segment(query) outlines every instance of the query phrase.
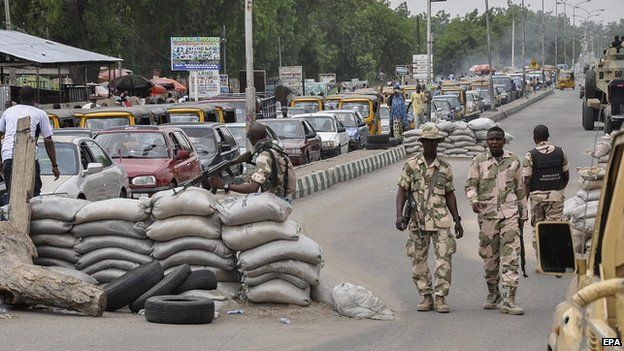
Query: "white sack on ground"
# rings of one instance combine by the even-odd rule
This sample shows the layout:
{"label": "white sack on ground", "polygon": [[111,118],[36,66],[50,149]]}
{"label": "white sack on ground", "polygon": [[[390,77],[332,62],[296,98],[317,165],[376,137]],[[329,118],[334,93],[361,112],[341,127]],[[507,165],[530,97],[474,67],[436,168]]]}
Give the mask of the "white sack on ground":
{"label": "white sack on ground", "polygon": [[38,256],[42,258],[48,258],[59,259],[67,262],[76,263],[80,257],[80,255],[72,249],[68,248],[49,246],[36,246]]}
{"label": "white sack on ground", "polygon": [[88,284],[96,284],[99,282],[88,274],[77,270],[72,268],[68,268],[59,266],[50,266],[49,269],[58,273],[64,274],[64,275],[72,277],[81,281]]}
{"label": "white sack on ground", "polygon": [[211,252],[199,250],[186,250],[174,254],[160,261],[163,268],[166,269],[170,267],[184,264],[210,266],[222,269],[227,271],[230,270],[234,270],[235,266],[233,259],[225,259]]}
{"label": "white sack on ground", "polygon": [[178,216],[156,221],[147,228],[147,236],[156,241],[168,241],[177,238],[195,236],[210,239],[219,239],[221,236],[221,224],[218,216],[213,216],[208,217],[194,216]]}
{"label": "white sack on ground", "polygon": [[104,235],[115,235],[138,239],[142,239],[146,238],[146,230],[143,222],[134,223],[121,220],[102,220],[100,221],[96,221],[75,225],[72,227],[71,231],[72,235],[79,237],[84,237]]}
{"label": "white sack on ground", "polygon": [[302,261],[313,264],[318,264],[322,262],[322,252],[320,247],[316,242],[302,234],[297,241],[288,241],[284,240],[274,241],[247,251],[241,252],[238,258],[239,265],[244,270],[251,270],[272,262],[289,259]]}
{"label": "white sack on ground", "polygon": [[40,196],[32,198],[30,201],[31,211],[31,220],[40,219],[55,219],[70,222],[74,221],[77,212],[89,202],[85,200],[73,199],[57,196]]}
{"label": "white sack on ground", "polygon": [[300,289],[288,282],[281,280],[271,280],[257,286],[246,289],[246,295],[249,300],[256,303],[273,303],[292,304],[302,306],[308,306],[311,301],[309,288],[304,290]]}
{"label": "white sack on ground", "polygon": [[[190,187],[183,191],[174,195],[173,190],[162,191],[157,193],[151,198],[152,216],[157,219],[162,219],[184,215],[210,216],[215,212],[214,205],[216,202],[214,195],[209,191],[202,188],[194,187]],[[182,190],[179,187],[176,191]]]}
{"label": "white sack on ground", "polygon": [[32,220],[30,226],[30,234],[63,234],[69,232],[72,227],[72,223],[53,219],[38,219],[36,220]]}
{"label": "white sack on ground", "polygon": [[140,266],[140,264],[135,262],[123,260],[115,259],[104,259],[106,260],[99,261],[92,264],[81,269],[84,273],[91,274],[100,271],[108,269],[117,269],[125,271],[129,271],[134,269]]}
{"label": "white sack on ground", "polygon": [[310,287],[310,284],[306,281],[300,278],[293,275],[281,273],[266,273],[256,277],[249,277],[243,276],[242,281],[244,284],[250,287],[256,286],[271,280],[278,279],[286,281],[294,285],[300,289],[306,289]]}
{"label": "white sack on ground", "polygon": [[75,237],[70,234],[35,234],[30,236],[31,240],[32,240],[34,245],[39,246],[45,245],[50,246],[59,247],[72,248],[81,241],[80,239]]}
{"label": "white sack on ground", "polygon": [[296,222],[292,220],[287,220],[283,222],[266,221],[247,224],[239,226],[224,226],[222,229],[222,239],[229,248],[239,251],[245,251],[276,240],[297,240],[301,231],[301,226]]}
{"label": "white sack on ground", "polygon": [[377,297],[373,296],[372,292],[369,291],[363,287],[344,282],[332,289],[332,296],[336,305],[337,311],[341,314],[348,317],[360,319],[365,318],[379,320],[394,320],[394,315],[392,311],[386,307],[382,301]]}
{"label": "white sack on ground", "polygon": [[217,208],[220,217],[224,225],[234,226],[263,221],[273,221],[282,222],[286,220],[292,211],[292,207],[289,203],[270,193],[257,193],[246,195],[242,197],[236,197],[225,199],[222,204],[218,205]]}
{"label": "white sack on ground", "polygon": [[149,199],[144,199],[138,200],[117,198],[89,203],[80,209],[76,215],[74,224],[78,224],[102,220],[124,220],[130,222],[140,222],[146,220],[149,216]]}
{"label": "white sack on ground", "polygon": [[319,278],[321,266],[295,260],[282,260],[267,264],[251,270],[247,270],[244,272],[246,277],[256,277],[268,273],[282,273],[296,276],[308,282],[311,286],[315,286],[319,284]]}
{"label": "white sack on ground", "polygon": [[163,242],[154,242],[152,256],[159,260],[164,259],[176,253],[186,250],[201,250],[211,252],[225,259],[233,258],[233,253],[221,240],[209,239],[198,237],[185,237]]}
{"label": "white sack on ground", "polygon": [[151,240],[130,238],[121,236],[111,235],[107,235],[105,236],[97,236],[87,237],[74,247],[74,250],[82,254],[99,249],[111,247],[116,247],[147,255],[151,254],[152,250],[152,244]]}
{"label": "white sack on ground", "polygon": [[111,259],[115,259],[129,261],[141,264],[147,263],[153,260],[150,256],[141,254],[124,249],[112,247],[113,248],[105,248],[92,251],[83,255],[78,261],[76,265],[78,269],[82,269],[100,261]]}

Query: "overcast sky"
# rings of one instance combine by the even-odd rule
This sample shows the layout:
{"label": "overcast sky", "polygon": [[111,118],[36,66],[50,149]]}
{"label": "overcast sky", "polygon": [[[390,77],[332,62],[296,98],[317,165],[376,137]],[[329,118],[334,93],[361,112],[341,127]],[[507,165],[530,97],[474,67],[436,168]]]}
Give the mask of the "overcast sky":
{"label": "overcast sky", "polygon": [[[624,0],[592,0],[579,6],[589,11],[596,9],[606,9],[602,12],[599,12],[600,16],[592,18],[593,20],[618,21],[624,17]],[[432,2],[432,13],[443,10],[454,16],[464,14],[470,12],[476,8],[483,13],[485,6],[485,0],[448,0],[445,2]],[[389,0],[394,7],[403,2],[406,1],[411,12],[416,13],[426,12],[426,0]],[[525,0],[525,5],[533,10],[541,10],[541,6],[542,0]],[[507,7],[507,0],[489,0],[489,7]],[[556,0],[544,0],[544,8],[546,12],[550,11],[555,12],[555,4]],[[584,0],[567,0],[568,4],[575,5]],[[572,6],[566,6],[568,16],[571,16],[572,10]],[[563,11],[563,6],[559,5],[558,10],[561,14]],[[520,4],[522,0],[512,0],[513,3]],[[583,11],[577,10],[577,14],[581,14],[585,15]]]}

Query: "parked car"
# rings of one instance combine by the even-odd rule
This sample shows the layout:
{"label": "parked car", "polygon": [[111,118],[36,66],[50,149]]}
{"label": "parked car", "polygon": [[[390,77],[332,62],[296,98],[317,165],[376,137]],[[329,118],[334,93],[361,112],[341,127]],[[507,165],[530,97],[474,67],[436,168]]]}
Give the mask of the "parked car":
{"label": "parked car", "polygon": [[270,126],[279,137],[284,145],[284,150],[288,155],[293,165],[298,165],[310,163],[321,159],[321,138],[316,132],[310,123],[306,120],[294,119],[263,119],[262,123]]}
{"label": "parked car", "polygon": [[198,155],[182,129],[171,126],[126,126],[128,127],[113,128],[102,131],[96,136],[96,140],[115,162],[125,169],[129,177],[130,187],[134,198],[150,196],[156,192],[199,181],[201,177],[201,167]]}
{"label": "parked car", "polygon": [[455,118],[462,118],[463,116],[463,107],[459,98],[455,95],[439,95],[434,97],[433,96],[432,100],[443,100],[447,101],[450,105],[453,112]]}
{"label": "parked car", "polygon": [[63,128],[55,129],[54,131],[54,135],[57,136],[79,136],[84,137],[93,138],[95,133],[91,130],[86,128],[80,128],[72,127],[70,128]]}
{"label": "parked car", "polygon": [[369,135],[369,131],[361,115],[358,111],[340,110],[329,110],[324,112],[332,114],[336,116],[346,129],[349,140],[349,151],[359,149],[366,145],[366,142]]}
{"label": "parked car", "polygon": [[[236,140],[240,150],[241,154],[246,152],[247,139],[246,128],[246,123],[228,123],[227,127],[232,134]],[[272,139],[273,143],[283,149],[284,147],[278,135],[273,130],[270,126],[265,124],[268,136]]]}
{"label": "parked car", "polygon": [[432,120],[442,120],[455,121],[455,113],[451,105],[447,100],[443,99],[432,99],[431,103],[432,113]]}
{"label": "parked car", "polygon": [[485,111],[489,110],[490,109],[494,106],[492,98],[488,89],[476,89],[476,90],[479,94],[479,95],[483,100],[484,107]]}
{"label": "parked car", "polygon": [[348,152],[349,144],[349,138],[345,127],[335,115],[323,112],[312,114],[305,114],[296,116],[294,118],[303,119],[309,122],[320,137],[322,141],[322,157],[331,157],[340,155]]}
{"label": "parked car", "polygon": [[43,142],[39,142],[37,154],[41,170],[42,187],[41,194],[57,194],[76,199],[85,199],[91,201],[95,201],[119,197],[124,198],[130,196],[130,190],[128,176],[123,168],[115,164],[104,150],[92,138],[76,136],[53,136],[55,147],[57,162],[60,173],[60,178],[56,181],[52,171],[52,164],[45,150]]}
{"label": "parked car", "polygon": [[[241,152],[238,144],[235,138],[226,125],[217,123],[191,123],[187,124],[172,124],[184,131],[198,153],[203,173],[202,178],[202,186],[209,189],[208,179],[208,175],[240,156]],[[243,164],[238,164],[228,167],[234,176],[239,175],[243,173]]]}

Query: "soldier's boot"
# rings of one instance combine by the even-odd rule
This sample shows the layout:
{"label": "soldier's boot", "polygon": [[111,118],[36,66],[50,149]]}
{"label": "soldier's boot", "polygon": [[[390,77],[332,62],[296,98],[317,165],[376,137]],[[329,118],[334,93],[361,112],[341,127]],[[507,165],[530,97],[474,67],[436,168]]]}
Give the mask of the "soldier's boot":
{"label": "soldier's boot", "polygon": [[434,309],[439,313],[448,313],[450,310],[449,306],[445,303],[445,297],[443,296],[436,296],[435,298]]}
{"label": "soldier's boot", "polygon": [[502,298],[498,289],[498,287],[492,287],[488,286],[488,288],[489,292],[487,296],[486,301],[483,306],[484,309],[489,310],[493,310],[498,308],[498,304],[502,301]]}
{"label": "soldier's boot", "polygon": [[509,289],[509,291],[505,297],[500,308],[501,313],[505,314],[518,315],[524,315],[524,310],[516,304],[515,299],[515,293],[516,293],[515,289]]}
{"label": "soldier's boot", "polygon": [[424,295],[423,301],[419,304],[417,306],[417,311],[429,311],[433,309],[434,303],[432,295],[428,294],[430,295]]}

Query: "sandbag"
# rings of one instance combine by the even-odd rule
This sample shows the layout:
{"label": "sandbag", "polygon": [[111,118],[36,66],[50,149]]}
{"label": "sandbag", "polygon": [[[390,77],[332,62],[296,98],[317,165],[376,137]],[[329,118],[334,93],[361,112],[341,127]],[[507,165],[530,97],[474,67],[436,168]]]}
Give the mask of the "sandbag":
{"label": "sandbag", "polygon": [[579,182],[579,187],[584,190],[592,190],[601,189],[603,185],[603,180],[587,180],[580,178],[578,184]]}
{"label": "sandbag", "polygon": [[126,271],[115,269],[108,269],[100,271],[99,271],[92,274],[90,275],[100,283],[108,283],[114,280],[127,273]]}
{"label": "sandbag", "polygon": [[475,141],[459,141],[454,143],[455,148],[462,148],[468,150],[468,147],[472,147],[476,146]]}
{"label": "sandbag", "polygon": [[590,218],[597,217],[599,201],[591,201],[579,206],[572,211],[571,216],[577,219]]}
{"label": "sandbag", "polygon": [[474,145],[476,143],[476,139],[474,137],[463,135],[453,135],[449,137],[453,142],[453,144],[457,144],[459,142],[468,142]]}
{"label": "sandbag", "polygon": [[456,121],[453,123],[453,127],[452,134],[453,134],[457,132],[464,131],[468,129],[468,123],[463,121]]}
{"label": "sandbag", "polygon": [[[199,270],[208,270],[212,271],[215,275],[217,282],[234,282],[239,283],[240,279],[237,271],[234,270],[230,271],[226,271],[222,269],[208,266],[196,265],[189,265],[192,271]],[[165,274],[167,274],[172,271],[178,266],[173,266],[164,270]]]}
{"label": "sandbag", "polygon": [[341,314],[348,317],[360,319],[365,318],[377,320],[394,320],[393,312],[385,306],[383,302],[378,297],[374,297],[372,293],[363,287],[343,282],[332,289],[332,296],[336,306],[337,311]]}
{"label": "sandbag", "polygon": [[185,250],[174,254],[160,261],[163,268],[166,269],[173,266],[183,265],[184,264],[209,266],[219,268],[228,271],[234,270],[235,266],[233,259],[225,259],[211,252],[199,250]]}
{"label": "sandbag", "polygon": [[250,301],[257,303],[273,303],[292,304],[302,306],[307,306],[311,303],[310,294],[310,289],[300,289],[288,282],[283,280],[274,279],[259,285],[245,289],[245,294]]}
{"label": "sandbag", "polygon": [[492,119],[488,118],[480,117],[482,118],[477,118],[468,122],[468,124],[469,128],[475,131],[480,130],[487,130],[495,126],[496,126],[496,124]]}
{"label": "sandbag", "polygon": [[45,245],[49,246],[69,248],[73,248],[76,244],[80,242],[80,239],[75,237],[70,234],[37,234],[29,236],[32,240],[34,245],[39,246]]}
{"label": "sandbag", "polygon": [[115,259],[104,259],[106,260],[99,261],[81,269],[84,273],[91,274],[100,271],[108,269],[117,269],[125,271],[130,271],[140,266],[140,264],[135,262],[123,260]]}
{"label": "sandbag", "polygon": [[36,220],[32,220],[30,224],[30,234],[62,234],[66,233],[70,231],[72,227],[72,223],[70,222],[52,219],[38,219]]}
{"label": "sandbag", "polygon": [[486,140],[487,138],[487,130],[475,130],[474,132],[476,139],[481,140]]}
{"label": "sandbag", "polygon": [[85,254],[79,259],[76,265],[79,270],[101,261],[111,259],[115,259],[129,261],[142,264],[152,261],[150,256],[141,254],[120,248],[105,248],[92,251]]}
{"label": "sandbag", "polygon": [[[163,219],[178,216],[186,215],[209,216],[215,212],[214,205],[216,202],[214,195],[209,191],[202,188],[194,187],[190,187],[183,191],[174,195],[173,190],[162,191],[157,193],[151,198],[152,216],[157,219]],[[179,191],[181,187],[176,190]]]}
{"label": "sandbag", "polygon": [[414,147],[410,148],[411,147],[406,147],[406,153],[408,154],[412,154],[417,153],[422,149]]}
{"label": "sandbag", "polygon": [[176,253],[186,250],[200,250],[214,253],[220,257],[226,259],[233,257],[233,253],[221,240],[209,239],[198,237],[187,237],[183,238],[178,238],[170,241],[162,242],[154,242],[152,255],[155,259],[160,260],[164,259]]}
{"label": "sandbag", "polygon": [[58,273],[77,279],[85,283],[90,284],[98,284],[98,281],[92,277],[88,274],[77,270],[72,268],[68,268],[59,266],[50,266],[49,269]]}
{"label": "sandbag", "polygon": [[469,153],[473,153],[475,155],[477,154],[485,151],[485,147],[478,145],[474,145],[470,146],[463,147],[469,151]]}
{"label": "sandbag", "polygon": [[273,221],[282,222],[286,220],[292,211],[292,207],[289,203],[270,193],[255,193],[240,197],[225,199],[223,203],[217,206],[220,217],[224,225],[234,226],[263,221]]}
{"label": "sandbag", "polygon": [[167,241],[183,237],[195,236],[210,239],[219,239],[221,236],[221,224],[218,216],[213,216],[208,217],[194,216],[178,216],[156,221],[147,228],[147,236],[156,241]]}
{"label": "sandbag", "polygon": [[77,212],[89,202],[85,200],[73,199],[57,196],[39,196],[33,198],[30,200],[31,212],[31,220],[40,219],[54,219],[69,222],[73,222]]}
{"label": "sandbag", "polygon": [[514,136],[511,134],[507,132],[505,132],[505,139],[507,144],[508,144],[512,141],[515,140],[515,136]]}
{"label": "sandbag", "polygon": [[67,268],[72,269],[76,269],[75,264],[59,259],[50,258],[42,257],[35,257],[32,262],[36,265],[45,266],[55,266]]}
{"label": "sandbag", "polygon": [[585,180],[599,180],[603,179],[606,175],[606,169],[599,167],[593,166],[595,167],[579,167],[578,166],[577,171],[581,177]]}
{"label": "sandbag", "polygon": [[143,222],[134,223],[121,220],[102,220],[100,221],[96,221],[75,225],[71,228],[71,234],[78,237],[84,237],[104,235],[115,235],[132,238],[141,239],[146,239],[146,230]]}
{"label": "sandbag", "polygon": [[249,277],[243,276],[242,282],[246,285],[250,287],[256,286],[268,281],[275,279],[279,279],[284,280],[292,284],[300,289],[307,289],[311,286],[309,283],[302,279],[293,275],[280,273],[266,273],[256,277]]}
{"label": "sandbag", "polygon": [[454,144],[453,143],[449,143],[443,142],[438,144],[438,149],[450,149],[454,148]]}
{"label": "sandbag", "polygon": [[596,144],[591,154],[594,158],[600,158],[608,155],[611,151],[611,138],[609,137],[602,137]]}
{"label": "sandbag", "polygon": [[414,137],[419,138],[422,134],[422,129],[412,129],[414,130],[410,130],[403,132],[403,137],[406,138],[410,138]]}
{"label": "sandbag", "polygon": [[579,197],[575,196],[566,200],[564,203],[564,207],[563,212],[564,216],[569,217],[571,216],[573,212],[577,209],[577,207],[584,205],[586,203]]}
{"label": "sandbag", "polygon": [[37,246],[36,248],[39,257],[44,258],[48,258],[59,259],[68,262],[72,263],[76,263],[80,257],[80,255],[72,249],[68,248],[49,246]]}
{"label": "sandbag", "polygon": [[476,136],[474,131],[472,129],[466,128],[468,129],[460,129],[453,132],[449,137],[449,138],[458,137],[465,137],[473,139],[471,140],[476,140]]}
{"label": "sandbag", "polygon": [[442,120],[437,120],[435,123],[437,128],[441,131],[447,132],[449,133],[453,131],[454,129],[453,123],[452,121]]}
{"label": "sandbag", "polygon": [[300,225],[296,222],[291,220],[287,220],[283,222],[266,221],[253,223],[240,226],[224,226],[222,229],[222,239],[227,246],[232,249],[238,251],[245,251],[276,240],[297,240],[302,229]]}
{"label": "sandbag", "polygon": [[467,154],[468,150],[464,148],[456,148],[458,147],[451,149],[445,151],[444,153],[448,155],[452,155]]}
{"label": "sandbag", "polygon": [[406,138],[404,133],[404,137],[403,144],[410,144],[417,143],[419,138],[419,136],[407,137]]}
{"label": "sandbag", "polygon": [[583,219],[579,219],[571,222],[573,228],[577,230],[586,234],[592,234],[594,229],[595,222],[595,218],[587,218]]}
{"label": "sandbag", "polygon": [[238,258],[239,266],[244,270],[251,270],[272,262],[289,259],[302,261],[313,264],[320,264],[322,261],[322,252],[320,246],[314,241],[301,233],[299,240],[295,241],[282,240],[274,241],[247,251],[241,252]]}
{"label": "sandbag", "polygon": [[112,247],[116,247],[147,255],[151,254],[152,250],[152,242],[148,239],[137,239],[114,235],[106,235],[104,236],[93,236],[84,238],[81,242],[74,247],[74,250],[83,254],[99,249]]}
{"label": "sandbag", "polygon": [[294,260],[281,260],[264,265],[252,270],[245,270],[245,277],[256,277],[270,272],[288,274],[296,276],[308,282],[311,286],[315,286],[319,284],[319,278],[321,265],[315,265],[300,261]]}
{"label": "sandbag", "polygon": [[601,189],[598,189],[594,190],[589,190],[591,191],[584,190],[580,190],[575,194],[584,201],[587,202],[599,200],[601,195]]}
{"label": "sandbag", "polygon": [[146,220],[149,216],[149,199],[134,200],[130,199],[117,198],[93,202],[91,202],[81,208],[77,213],[75,217],[74,224],[78,224],[103,220],[122,220],[130,222],[140,222]]}

